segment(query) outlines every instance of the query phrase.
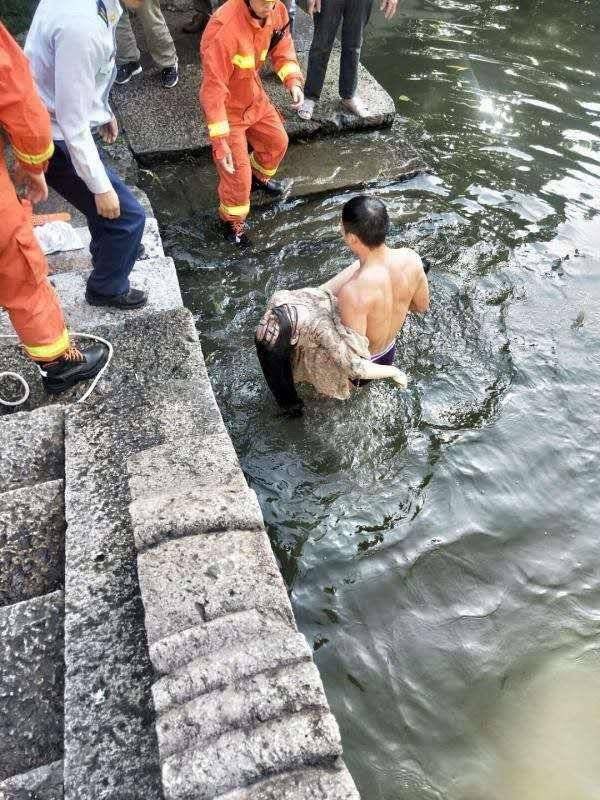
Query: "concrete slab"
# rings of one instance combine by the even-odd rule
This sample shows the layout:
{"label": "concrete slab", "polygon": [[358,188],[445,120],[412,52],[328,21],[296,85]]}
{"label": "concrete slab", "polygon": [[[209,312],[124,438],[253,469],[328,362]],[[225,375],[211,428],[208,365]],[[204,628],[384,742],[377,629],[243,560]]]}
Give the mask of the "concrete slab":
{"label": "concrete slab", "polygon": [[49,593],[61,587],[63,583],[65,518],[64,513],[64,481],[56,480],[29,487],[25,487],[2,494],[0,505],[0,606],[11,604]]}
{"label": "concrete slab", "polygon": [[349,772],[341,762],[338,769],[309,768],[299,771],[290,772],[260,781],[246,788],[232,791],[220,796],[218,800],[310,800],[356,800],[360,800],[359,795]]}
{"label": "concrete slab", "polygon": [[63,593],[58,591],[51,594],[0,608],[0,662],[2,666],[0,673],[0,781],[60,759],[62,755],[63,733]]}
{"label": "concrete slab", "polygon": [[337,724],[331,714],[315,710],[286,715],[277,720],[271,720],[249,730],[238,730],[226,733],[201,748],[172,756],[163,763],[162,771],[165,800],[208,800],[235,788],[242,787],[268,775],[312,765],[332,765],[341,753]]}
{"label": "concrete slab", "polygon": [[0,492],[62,478],[64,474],[64,414],[62,408],[37,409],[34,413],[19,412],[2,418],[0,424]]}
{"label": "concrete slab", "polygon": [[265,530],[249,531],[230,531],[208,535],[197,535],[165,542],[140,554],[138,558],[138,575],[141,594],[145,610],[145,621],[148,640],[151,644],[169,635],[230,613],[254,608],[290,622],[294,618]]}
{"label": "concrete slab", "polygon": [[63,761],[56,761],[9,779],[0,783],[0,800],[63,800]]}
{"label": "concrete slab", "polygon": [[[158,71],[153,65],[145,49],[143,35],[136,25],[138,41],[143,52],[144,75],[121,87],[114,87],[112,101],[134,154],[144,163],[150,163],[157,158],[204,150],[210,146],[199,108],[198,92],[201,76],[197,43],[197,37],[181,34],[181,27],[190,15],[186,13],[166,11],[165,16],[175,39],[180,65],[180,82],[174,89],[165,90],[160,83]],[[330,62],[324,91],[313,120],[305,122],[289,109],[289,99],[278,78],[271,74],[264,77],[265,87],[285,118],[286,126],[291,139],[313,136],[346,130],[365,130],[392,125],[396,107],[392,99],[362,65],[359,72],[359,92],[369,101],[371,113],[365,120],[341,111],[337,91],[337,76],[339,72],[339,45],[335,45]],[[312,22],[306,13],[298,10],[295,37],[298,42],[298,53],[304,73],[306,68],[308,45],[312,36]],[[168,92],[169,107],[177,110],[176,114],[165,114],[165,92]]]}

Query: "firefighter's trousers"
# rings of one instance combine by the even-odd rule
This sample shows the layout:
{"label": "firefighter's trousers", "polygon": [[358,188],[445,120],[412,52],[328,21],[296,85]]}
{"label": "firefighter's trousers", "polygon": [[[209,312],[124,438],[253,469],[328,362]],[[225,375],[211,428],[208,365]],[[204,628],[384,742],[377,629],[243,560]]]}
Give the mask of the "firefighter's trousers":
{"label": "firefighter's trousers", "polygon": [[59,300],[47,277],[47,262],[34,236],[30,212],[20,204],[10,180],[4,159],[0,152],[0,305],[7,310],[16,332],[30,357],[44,361],[50,361],[63,354],[69,348],[69,338]]}
{"label": "firefighter's trousers", "polygon": [[[219,214],[222,219],[230,221],[243,221],[249,213],[252,176],[253,172],[258,179],[264,181],[274,176],[287,151],[288,137],[278,112],[269,101],[264,104],[264,112],[257,121],[249,125],[230,120],[230,130],[228,141],[232,153],[235,170],[234,174],[227,173],[215,158],[215,163],[219,177],[218,194],[220,203]],[[249,146],[252,151],[249,155]]]}

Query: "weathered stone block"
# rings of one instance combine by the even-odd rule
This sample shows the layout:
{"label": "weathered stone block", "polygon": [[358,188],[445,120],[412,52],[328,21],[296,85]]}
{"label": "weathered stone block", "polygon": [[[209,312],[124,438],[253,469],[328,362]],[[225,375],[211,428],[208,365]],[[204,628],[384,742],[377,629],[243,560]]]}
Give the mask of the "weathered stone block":
{"label": "weathered stone block", "polygon": [[261,613],[254,609],[247,611],[231,613],[213,620],[168,636],[150,645],[150,656],[156,675],[161,676],[174,671],[190,661],[204,657],[221,649],[228,649],[235,645],[242,646],[249,642],[261,641],[266,637],[278,635],[282,636],[296,630],[294,620],[286,620]]}
{"label": "weathered stone block", "polygon": [[232,612],[253,608],[274,613],[291,622],[292,612],[265,530],[239,531],[193,536],[168,541],[138,555],[138,574],[141,594],[144,605],[147,636],[151,644],[171,634]]}
{"label": "weathered stone block", "polygon": [[268,720],[281,717],[311,708],[320,708],[328,712],[328,706],[318,671],[312,660],[287,666],[275,671],[254,675],[194,699],[184,705],[169,710],[158,718],[157,727],[160,756],[163,761],[169,756],[191,749],[200,749],[208,740],[216,738],[229,730],[253,727]]}
{"label": "weathered stone block", "polygon": [[219,796],[219,800],[361,800],[350,773],[340,760],[339,767],[333,769],[311,768],[275,776],[256,783],[246,788],[232,791]]}
{"label": "weathered stone block", "polygon": [[0,609],[0,662],[2,666],[0,673],[0,780],[17,775],[61,758],[63,739],[63,592],[57,591],[50,594]]}
{"label": "weathered stone block", "polygon": [[199,696],[234,683],[246,677],[292,665],[302,661],[310,661],[312,656],[304,638],[301,634],[291,632],[285,636],[279,635],[221,650],[207,657],[198,659],[183,666],[171,675],[161,678],[152,688],[155,707],[158,714],[163,714],[169,708],[186,703]]}
{"label": "weathered stone block", "polygon": [[63,761],[57,761],[12,778],[0,783],[0,800],[63,800]]}
{"label": "weathered stone block", "polygon": [[338,727],[332,715],[318,711],[308,711],[269,721],[255,728],[229,732],[199,749],[172,756],[163,763],[162,771],[165,800],[207,800],[234,788],[242,787],[267,775],[314,765],[332,765],[341,752]]}
{"label": "weathered stone block", "polygon": [[62,478],[64,471],[64,447],[63,410],[57,407],[40,409],[31,413],[23,412],[2,418],[0,422],[0,492],[47,481]]}
{"label": "weathered stone block", "polygon": [[7,492],[0,496],[0,606],[17,602],[54,591],[63,584],[65,518],[64,513],[64,481],[56,480]]}

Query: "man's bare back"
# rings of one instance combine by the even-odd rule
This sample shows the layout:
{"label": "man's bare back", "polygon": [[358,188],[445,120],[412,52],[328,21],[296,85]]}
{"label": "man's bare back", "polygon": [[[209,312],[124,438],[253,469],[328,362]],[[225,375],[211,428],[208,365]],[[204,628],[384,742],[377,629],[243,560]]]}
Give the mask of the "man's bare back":
{"label": "man's bare back", "polygon": [[415,251],[409,248],[392,249],[385,245],[359,253],[359,260],[324,285],[337,297],[338,309],[343,324],[368,337],[370,353],[374,356],[384,352],[391,346],[402,327],[409,312],[423,313],[429,308],[429,294],[428,283],[421,259]]}

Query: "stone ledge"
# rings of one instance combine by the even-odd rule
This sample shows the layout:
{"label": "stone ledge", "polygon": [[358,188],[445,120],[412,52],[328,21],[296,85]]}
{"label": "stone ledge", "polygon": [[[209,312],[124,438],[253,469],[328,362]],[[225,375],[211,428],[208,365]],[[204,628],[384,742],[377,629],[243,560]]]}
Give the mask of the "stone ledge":
{"label": "stone ledge", "polygon": [[14,777],[0,783],[0,800],[63,800],[63,761],[56,761]]}
{"label": "stone ledge", "polygon": [[20,412],[4,418],[0,427],[0,492],[6,491],[64,477],[64,414],[62,408],[38,409],[32,413]]}
{"label": "stone ledge", "polygon": [[269,721],[255,728],[228,732],[207,746],[168,758],[163,764],[162,771],[165,800],[209,800],[228,790],[244,786],[266,775],[313,765],[332,765],[341,753],[337,723],[331,714],[318,711],[308,711]]}
{"label": "stone ledge", "polygon": [[278,616],[292,624],[293,617],[285,589],[265,531],[234,531],[186,537],[165,542],[138,555],[138,574],[140,590],[145,610],[145,622],[149,645],[170,635],[230,613],[254,608]]}
{"label": "stone ledge", "polygon": [[23,487],[2,494],[0,509],[0,606],[22,601],[57,590],[63,583],[65,517],[64,512],[64,480],[56,480],[29,487]]}
{"label": "stone ledge", "polygon": [[244,678],[310,660],[312,655],[303,636],[296,632],[291,631],[285,635],[275,635],[262,639],[259,645],[255,642],[248,642],[244,645],[225,648],[205,658],[195,660],[156,682],[152,689],[156,711],[160,715],[174,706],[182,705],[199,696],[237,682]]}
{"label": "stone ledge", "polygon": [[359,795],[349,772],[342,761],[337,769],[310,768],[287,773],[263,780],[243,789],[233,791],[219,796],[218,800],[359,800]]}

